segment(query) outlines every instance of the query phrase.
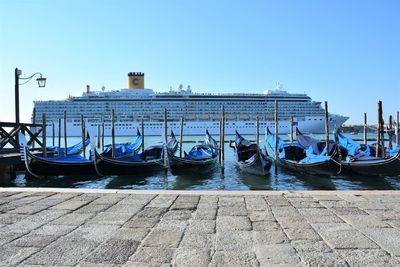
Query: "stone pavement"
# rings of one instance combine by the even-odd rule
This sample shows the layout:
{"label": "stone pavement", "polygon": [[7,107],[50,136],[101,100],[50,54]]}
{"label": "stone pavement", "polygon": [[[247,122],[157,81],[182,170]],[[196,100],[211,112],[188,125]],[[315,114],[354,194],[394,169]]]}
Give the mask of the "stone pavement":
{"label": "stone pavement", "polygon": [[0,266],[400,266],[400,192],[390,191],[331,191],[237,192],[215,191],[199,192],[167,191],[79,190],[0,188]]}

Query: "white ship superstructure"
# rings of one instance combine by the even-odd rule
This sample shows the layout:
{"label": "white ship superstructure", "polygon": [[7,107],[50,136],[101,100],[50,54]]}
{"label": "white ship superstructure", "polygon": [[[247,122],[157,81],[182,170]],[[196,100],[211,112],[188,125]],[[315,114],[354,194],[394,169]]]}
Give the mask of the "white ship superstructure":
{"label": "white ship superstructure", "polygon": [[[236,129],[242,134],[255,134],[256,116],[259,116],[260,126],[260,134],[267,126],[274,132],[274,102],[278,100],[279,133],[290,133],[290,116],[293,115],[294,125],[304,132],[313,133],[323,133],[325,125],[325,111],[321,106],[321,102],[312,101],[310,97],[305,94],[292,94],[285,91],[279,86],[276,90],[270,90],[263,94],[205,94],[193,93],[189,85],[184,91],[182,84],[175,90],[170,89],[169,92],[157,93],[144,87],[144,73],[128,73],[129,88],[113,91],[90,91],[89,85],[81,97],[70,96],[65,100],[34,101],[34,105],[38,119],[40,114],[45,113],[48,126],[47,133],[52,130],[51,123],[55,125],[57,135],[59,118],[63,118],[64,109],[67,114],[67,130],[69,136],[81,136],[81,113],[84,117],[86,126],[96,131],[98,125],[104,125],[106,135],[111,135],[111,118],[112,110],[115,110],[116,119],[115,126],[115,134],[121,136],[130,136],[136,134],[136,128],[141,128],[141,121],[144,121],[145,135],[162,135],[164,128],[164,108],[168,113],[168,131],[172,130],[179,133],[180,119],[184,117],[184,135],[202,135],[207,128],[211,134],[219,135],[219,124],[222,104],[226,113],[225,134],[233,134]],[[339,115],[329,114],[329,125],[332,130],[342,125],[349,118]],[[42,122],[36,119],[37,124]]]}

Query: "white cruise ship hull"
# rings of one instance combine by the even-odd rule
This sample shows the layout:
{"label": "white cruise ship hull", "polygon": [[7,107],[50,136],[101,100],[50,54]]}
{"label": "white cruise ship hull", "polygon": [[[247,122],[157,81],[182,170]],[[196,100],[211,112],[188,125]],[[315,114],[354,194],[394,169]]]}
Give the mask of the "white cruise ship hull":
{"label": "white cruise ship hull", "polygon": [[[184,123],[183,135],[204,135],[206,128],[213,135],[219,135],[219,121],[188,121]],[[303,133],[312,133],[316,134],[325,132],[325,119],[321,117],[306,117],[303,121],[294,121],[294,127],[298,127]],[[235,130],[244,135],[249,134],[255,134],[256,130],[256,123],[253,121],[225,121],[225,135],[231,135],[235,134]],[[141,129],[141,122],[115,122],[115,136],[132,136],[136,134],[136,129]],[[164,132],[164,122],[144,122],[144,133],[148,136],[162,136]],[[342,125],[347,118],[339,116],[330,117],[329,126],[330,132]],[[67,123],[67,136],[81,136],[81,128],[79,124]],[[275,130],[275,125],[274,121],[260,121],[259,133],[264,134],[267,127],[274,132]],[[279,121],[278,128],[279,134],[286,134],[290,133],[290,121]],[[168,124],[168,134],[172,129],[177,135],[180,131],[180,121],[170,121]],[[98,127],[99,123],[86,123],[86,127],[92,134],[97,135]],[[106,136],[111,136],[111,123],[105,123],[104,131]],[[51,124],[46,128],[47,136],[52,136],[53,127]],[[58,125],[54,124],[55,137],[58,135]],[[61,136],[64,132],[63,125],[61,125]]]}

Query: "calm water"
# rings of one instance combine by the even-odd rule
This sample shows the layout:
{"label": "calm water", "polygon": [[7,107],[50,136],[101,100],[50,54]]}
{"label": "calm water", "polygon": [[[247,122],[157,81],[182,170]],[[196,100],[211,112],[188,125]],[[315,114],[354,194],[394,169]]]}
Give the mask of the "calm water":
{"label": "calm water", "polygon": [[[223,175],[219,166],[215,166],[215,169],[206,175],[173,176],[169,171],[166,175],[163,171],[159,173],[148,176],[110,176],[100,177],[96,176],[70,177],[50,177],[38,179],[34,178],[26,178],[23,172],[18,174],[16,180],[6,184],[0,184],[0,186],[33,187],[89,188],[108,189],[141,189],[145,190],[154,189],[179,190],[395,190],[400,189],[400,177],[368,177],[368,178],[356,176],[347,177],[343,176],[331,177],[323,177],[300,174],[279,169],[276,172],[274,167],[271,168],[271,173],[264,177],[250,175],[242,172],[236,167],[234,159],[233,151],[226,142],[225,145],[225,170]],[[184,148],[187,152],[196,142],[202,142],[203,136],[189,136],[184,138]],[[161,137],[145,137],[145,144],[147,146],[161,141]],[[125,137],[117,137],[115,142],[129,142],[133,138]],[[69,145],[79,142],[80,138],[68,138]],[[111,143],[111,138],[105,138],[105,144]],[[233,140],[234,136],[227,136],[225,140]],[[46,143],[51,145],[53,138],[49,138]],[[254,141],[254,136],[244,136],[249,139]],[[352,136],[352,137],[361,139],[363,135]],[[281,138],[288,139],[288,135],[282,135]],[[318,138],[323,138],[323,135],[314,135]],[[373,134],[369,134],[369,137],[374,138]]]}

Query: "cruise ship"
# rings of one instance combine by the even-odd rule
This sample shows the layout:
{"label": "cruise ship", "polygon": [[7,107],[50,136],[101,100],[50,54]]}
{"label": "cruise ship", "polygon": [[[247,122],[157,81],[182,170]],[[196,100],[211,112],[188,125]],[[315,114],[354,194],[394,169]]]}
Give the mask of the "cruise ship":
{"label": "cruise ship", "polygon": [[[298,94],[288,93],[278,84],[277,88],[260,94],[239,93],[235,94],[203,94],[193,92],[190,86],[179,85],[174,91],[171,87],[168,92],[156,92],[151,89],[145,88],[145,75],[141,72],[129,72],[128,77],[128,88],[111,91],[106,91],[103,86],[102,91],[91,91],[89,85],[81,96],[70,96],[64,100],[34,101],[34,110],[39,118],[42,113],[46,113],[47,133],[51,133],[54,124],[56,136],[58,132],[59,119],[63,117],[63,111],[67,112],[67,128],[68,136],[81,136],[81,113],[84,117],[86,127],[97,133],[98,125],[104,128],[104,132],[106,136],[111,134],[112,122],[112,109],[115,113],[115,135],[120,136],[131,136],[135,134],[137,128],[141,129],[141,120],[144,122],[145,135],[161,136],[164,131],[164,109],[167,110],[168,124],[168,131],[172,130],[178,134],[180,127],[180,119],[184,118],[184,135],[202,135],[207,128],[211,134],[218,135],[221,115],[221,106],[224,105],[225,113],[225,134],[234,134],[236,129],[242,134],[256,134],[256,117],[259,116],[259,128],[260,134],[264,133],[266,126],[275,131],[274,114],[276,99],[278,103],[278,130],[280,134],[290,133],[290,117],[293,116],[293,124],[304,132],[311,133],[325,133],[325,110],[321,107],[321,102],[313,101],[305,94]],[[349,118],[341,115],[329,114],[329,127],[331,132],[340,126]],[[41,123],[41,120],[36,118],[36,123]],[[63,123],[61,123],[61,132],[63,133]]]}

